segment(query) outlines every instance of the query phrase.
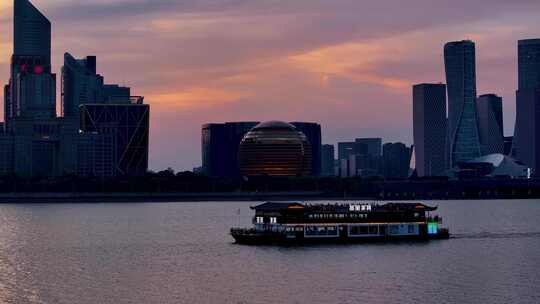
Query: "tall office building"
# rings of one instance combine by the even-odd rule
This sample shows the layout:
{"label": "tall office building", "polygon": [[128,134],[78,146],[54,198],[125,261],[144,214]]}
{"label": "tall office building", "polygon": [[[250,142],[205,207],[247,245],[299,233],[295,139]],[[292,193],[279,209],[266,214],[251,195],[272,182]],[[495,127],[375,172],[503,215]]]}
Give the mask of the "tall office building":
{"label": "tall office building", "polygon": [[9,86],[9,96],[5,105],[5,122],[10,129],[12,119],[18,117],[26,119],[40,119],[56,117],[55,100],[55,75],[51,73],[51,22],[27,0],[14,0],[14,50],[11,63],[11,74]]}
{"label": "tall office building", "polygon": [[334,145],[326,144],[322,146],[322,170],[321,175],[326,176],[334,176],[335,174],[335,150]]}
{"label": "tall office building", "polygon": [[516,95],[516,122],[513,146],[513,154],[516,158],[532,168],[533,175],[540,176],[540,39],[528,39],[518,41],[518,72],[519,86]]}
{"label": "tall office building", "polygon": [[244,136],[254,127],[259,123],[257,122],[229,122],[225,123],[213,123],[203,125],[201,141],[202,147],[202,172],[208,176],[223,177],[239,177],[240,173],[238,156],[240,143]]}
{"label": "tall office building", "polygon": [[70,53],[64,53],[64,64],[62,68],[62,115],[66,118],[79,118],[79,108],[80,104],[95,103],[103,101],[102,92],[104,84],[104,80],[102,76],[96,73],[96,56],[89,56],[84,59],[75,59]]}
{"label": "tall office building", "polygon": [[457,163],[473,159],[481,155],[480,136],[479,137],[476,103],[476,80],[475,57],[475,44],[471,41],[448,42],[444,48],[445,69],[446,73],[448,96],[448,114],[449,158],[451,167],[457,165]]}
{"label": "tall office building", "polygon": [[43,62],[50,65],[51,51],[51,23],[29,0],[14,0],[14,55],[19,56],[40,57],[46,60]]}
{"label": "tall office building", "polygon": [[503,119],[502,98],[494,94],[486,94],[478,97],[476,102],[478,115],[478,120],[481,146],[483,155],[498,153],[504,153],[504,140]]}
{"label": "tall office building", "polygon": [[321,173],[321,164],[322,160],[321,155],[322,143],[321,128],[320,124],[308,122],[290,122],[294,126],[306,136],[311,146],[312,152],[312,176],[319,176]]}
{"label": "tall office building", "polygon": [[347,177],[356,175],[356,172],[350,172],[353,171],[350,167],[349,161],[350,157],[356,155],[357,151],[357,146],[355,142],[339,142],[338,145],[338,160],[337,158],[339,177]]}
{"label": "tall office building", "polygon": [[444,176],[447,168],[446,164],[447,156],[446,150],[447,144],[446,135],[447,137],[446,100],[446,86],[443,84],[418,84],[413,86],[413,119],[414,157],[417,175],[420,177],[427,176]]}
{"label": "tall office building", "polygon": [[383,145],[382,167],[383,169],[383,176],[388,179],[404,179],[408,177],[409,173],[411,157],[411,149],[402,143],[387,143]]}
{"label": "tall office building", "polygon": [[[362,172],[361,176],[378,176],[382,174],[382,138],[356,138],[355,142],[357,146],[357,154],[363,156],[361,162],[359,162],[358,168],[359,172]],[[363,152],[362,149],[366,149]]]}
{"label": "tall office building", "polygon": [[360,138],[352,142],[344,142],[338,143],[338,154],[339,172],[341,177],[366,176],[376,176],[380,175],[381,171],[382,139],[378,138]]}
{"label": "tall office building", "polygon": [[374,157],[380,157],[382,154],[382,138],[358,138],[354,140],[356,144],[362,144],[367,146],[367,154]]}
{"label": "tall office building", "polygon": [[536,39],[527,39],[518,41],[518,72],[519,90],[532,89],[536,89],[540,88],[540,38]]}
{"label": "tall office building", "polygon": [[140,176],[146,174],[148,167],[149,141],[149,124],[150,110],[149,105],[143,103],[143,97],[130,97],[129,99],[113,103],[93,104],[84,104],[80,106],[81,112],[81,134],[100,134],[107,135],[112,134],[115,146],[114,165],[115,176]]}

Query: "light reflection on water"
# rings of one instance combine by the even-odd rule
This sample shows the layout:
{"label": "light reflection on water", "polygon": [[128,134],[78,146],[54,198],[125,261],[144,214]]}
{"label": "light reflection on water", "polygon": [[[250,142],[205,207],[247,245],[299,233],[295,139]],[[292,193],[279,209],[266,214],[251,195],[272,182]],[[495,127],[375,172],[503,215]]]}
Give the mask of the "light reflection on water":
{"label": "light reflection on water", "polygon": [[420,243],[351,245],[332,245],[301,247],[252,247],[235,245],[227,232],[231,226],[248,226],[252,217],[249,203],[61,204],[31,205],[0,205],[0,303],[359,303],[428,303],[540,303],[540,201],[437,201],[442,216],[454,235],[451,240]]}

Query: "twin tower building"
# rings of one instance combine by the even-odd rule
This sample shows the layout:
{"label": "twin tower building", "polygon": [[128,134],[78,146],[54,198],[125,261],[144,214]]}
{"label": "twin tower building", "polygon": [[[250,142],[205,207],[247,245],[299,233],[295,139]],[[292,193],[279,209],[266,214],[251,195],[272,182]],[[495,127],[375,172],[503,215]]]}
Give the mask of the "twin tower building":
{"label": "twin tower building", "polygon": [[149,121],[149,106],[142,103],[144,98],[131,96],[130,88],[105,84],[102,76],[96,73],[96,57],[88,57],[79,60],[66,53],[61,78],[61,116],[57,116],[56,101],[56,75],[51,72],[51,24],[47,18],[27,0],[14,0],[14,49],[11,61],[11,71],[9,83],[4,87],[4,121],[0,129],[0,174],[33,177],[45,177],[67,175],[106,177],[141,175],[146,173],[148,165]]}
{"label": "twin tower building", "polygon": [[454,168],[460,164],[488,154],[509,154],[532,169],[533,173],[540,171],[540,38],[518,41],[519,88],[516,95],[516,122],[513,140],[509,142],[504,136],[503,121],[502,98],[494,94],[488,94],[477,97],[476,82],[475,45],[473,41],[460,41],[447,43],[444,48],[445,67],[447,84],[418,84],[413,87],[413,108],[414,144],[417,176],[446,176],[449,169]]}

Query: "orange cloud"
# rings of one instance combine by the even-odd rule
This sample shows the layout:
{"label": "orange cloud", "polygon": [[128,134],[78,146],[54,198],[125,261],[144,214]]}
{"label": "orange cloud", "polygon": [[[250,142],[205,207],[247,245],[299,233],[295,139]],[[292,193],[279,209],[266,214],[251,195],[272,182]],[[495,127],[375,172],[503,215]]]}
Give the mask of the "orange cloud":
{"label": "orange cloud", "polygon": [[161,106],[165,106],[169,108],[176,108],[182,110],[187,110],[204,108],[226,103],[234,102],[240,99],[248,96],[248,94],[215,88],[197,87],[181,91],[163,94],[147,95],[145,99],[153,105]]}
{"label": "orange cloud", "polygon": [[2,16],[10,12],[10,10],[12,7],[12,1],[4,1],[0,2],[0,16]]}
{"label": "orange cloud", "polygon": [[388,43],[372,42],[367,43],[346,43],[318,49],[310,51],[306,53],[289,57],[290,62],[300,68],[312,73],[316,73],[321,75],[319,79],[323,79],[323,86],[326,86],[330,77],[342,77],[350,79],[354,81],[380,85],[395,89],[402,89],[410,87],[410,81],[402,79],[378,75],[377,70],[380,65],[404,57],[404,50],[390,48]]}

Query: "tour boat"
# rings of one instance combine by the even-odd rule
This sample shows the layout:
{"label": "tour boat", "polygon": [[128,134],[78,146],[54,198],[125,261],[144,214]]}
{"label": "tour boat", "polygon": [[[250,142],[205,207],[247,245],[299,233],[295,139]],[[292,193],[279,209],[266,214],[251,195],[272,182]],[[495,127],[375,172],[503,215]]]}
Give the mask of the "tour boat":
{"label": "tour boat", "polygon": [[231,235],[238,244],[294,244],[317,243],[346,243],[401,240],[424,241],[435,239],[449,239],[449,229],[441,227],[442,217],[430,214],[438,208],[432,207],[419,203],[394,203],[378,204],[360,203],[312,204],[273,202],[267,202],[251,208],[255,211],[252,228],[231,228]]}

